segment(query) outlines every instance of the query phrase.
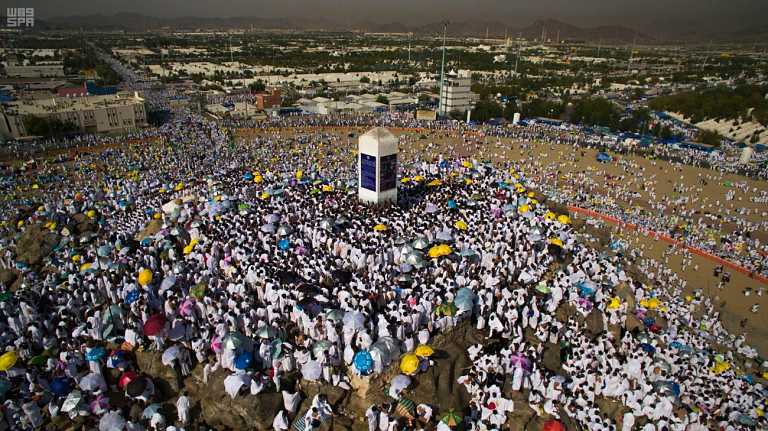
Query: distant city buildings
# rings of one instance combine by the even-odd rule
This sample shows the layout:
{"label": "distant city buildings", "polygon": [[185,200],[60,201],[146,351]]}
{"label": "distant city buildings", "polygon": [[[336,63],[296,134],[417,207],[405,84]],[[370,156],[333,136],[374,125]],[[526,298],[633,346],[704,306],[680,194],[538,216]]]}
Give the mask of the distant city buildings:
{"label": "distant city buildings", "polygon": [[148,125],[147,123],[144,100],[138,93],[119,93],[114,95],[110,95],[79,97],[53,97],[46,99],[40,99],[17,101],[4,104],[0,110],[0,134],[6,137],[15,138],[22,138],[30,136],[25,126],[25,117],[36,117],[59,120],[65,123],[74,124],[81,132],[90,133],[123,132]]}
{"label": "distant city buildings", "polygon": [[19,64],[17,57],[14,55],[8,55],[6,60],[5,73],[8,77],[21,78],[65,77],[65,76],[62,62],[49,61],[26,65],[22,64]]}

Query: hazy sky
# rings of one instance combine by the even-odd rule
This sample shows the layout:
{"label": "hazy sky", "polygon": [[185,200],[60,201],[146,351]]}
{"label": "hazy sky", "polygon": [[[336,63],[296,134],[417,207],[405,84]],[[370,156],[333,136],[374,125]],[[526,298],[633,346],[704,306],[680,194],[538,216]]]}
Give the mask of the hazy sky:
{"label": "hazy sky", "polygon": [[703,26],[737,29],[768,23],[768,0],[215,0],[11,0],[4,2],[9,6],[35,7],[39,17],[135,12],[155,16],[169,17],[188,16],[208,16],[223,17],[238,16],[323,18],[340,22],[353,22],[372,21],[381,23],[398,21],[409,24],[430,23],[444,19],[459,20],[484,20],[501,21],[512,26],[525,25],[538,18],[557,18],[579,25],[622,24],[653,30],[670,25],[690,27]]}

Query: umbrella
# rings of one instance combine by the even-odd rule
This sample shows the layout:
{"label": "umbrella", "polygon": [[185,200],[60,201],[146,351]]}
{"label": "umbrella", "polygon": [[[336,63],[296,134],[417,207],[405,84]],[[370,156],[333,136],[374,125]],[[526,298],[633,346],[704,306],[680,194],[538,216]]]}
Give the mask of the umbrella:
{"label": "umbrella", "polygon": [[409,353],[402,356],[400,363],[400,369],[402,373],[407,375],[411,375],[415,374],[418,369],[419,365],[419,358],[416,354]]}
{"label": "umbrella", "polygon": [[223,345],[226,349],[235,350],[243,346],[246,341],[246,337],[241,334],[237,332],[231,331],[224,337],[223,341]]}
{"label": "umbrella", "polygon": [[431,203],[427,203],[425,208],[425,212],[429,214],[431,214],[435,213],[439,211],[439,209],[436,204]]}
{"label": "umbrella", "polygon": [[365,316],[361,313],[357,311],[351,311],[344,314],[343,321],[343,326],[356,330],[360,330],[364,328]]}
{"label": "umbrella", "polygon": [[164,292],[175,285],[177,279],[175,275],[170,275],[165,277],[161,283],[159,290],[160,294]]}
{"label": "umbrella", "polygon": [[550,419],[544,423],[543,428],[542,426],[542,431],[566,431],[566,429],[564,425],[559,421],[554,419]]}
{"label": "umbrella", "polygon": [[126,386],[126,392],[128,396],[133,397],[137,397],[144,393],[147,386],[147,382],[146,377],[137,377],[129,382]]}
{"label": "umbrella", "polygon": [[150,419],[161,410],[161,405],[157,403],[152,403],[143,410],[142,417],[144,419]]}
{"label": "umbrella", "polygon": [[312,346],[312,352],[315,358],[319,358],[322,354],[330,349],[332,345],[332,343],[326,340],[320,340],[315,342]]}
{"label": "umbrella", "polygon": [[173,345],[164,351],[161,358],[162,363],[167,366],[173,366],[173,361],[179,358],[181,354],[180,347],[179,345]]}
{"label": "umbrella", "polygon": [[411,383],[411,379],[409,376],[402,374],[398,374],[391,380],[390,386],[395,392],[399,392],[407,388]]}
{"label": "umbrella", "polygon": [[423,344],[418,346],[417,347],[414,352],[415,355],[419,357],[429,357],[433,355],[434,351],[432,347],[428,345]]}
{"label": "umbrella", "polygon": [[63,377],[57,377],[52,380],[49,387],[50,391],[54,394],[58,396],[64,396],[69,394],[72,390],[72,386],[70,382],[67,378]]}
{"label": "umbrella", "polygon": [[440,244],[434,246],[429,250],[428,255],[431,258],[437,258],[449,255],[453,252],[452,248],[446,244]]}
{"label": "umbrella", "polygon": [[278,333],[278,332],[274,327],[270,326],[264,326],[260,328],[256,331],[256,336],[263,339],[268,339],[277,337]]}
{"label": "umbrella", "polygon": [[411,400],[405,398],[401,398],[398,403],[395,409],[395,414],[401,417],[414,418],[416,412],[415,403]]}
{"label": "umbrella", "polygon": [[79,390],[75,390],[70,392],[62,405],[61,411],[66,413],[76,409],[82,399],[82,394]]}
{"label": "umbrella", "polygon": [[320,224],[320,228],[329,232],[332,232],[334,228],[335,224],[335,220],[332,218],[325,218],[321,220]]}
{"label": "umbrella", "polygon": [[353,358],[353,363],[356,370],[362,375],[366,375],[373,371],[373,360],[372,356],[369,351],[364,350],[356,352]]}
{"label": "umbrella", "polygon": [[422,250],[426,249],[429,245],[429,243],[425,238],[421,237],[413,241],[413,243],[411,244],[414,249],[418,250]]}
{"label": "umbrella", "polygon": [[289,240],[284,238],[285,239],[281,239],[278,243],[278,247],[283,251],[287,251],[290,247],[290,243]]}
{"label": "umbrella", "polygon": [[301,371],[303,378],[310,381],[314,381],[319,379],[322,373],[322,369],[320,363],[316,361],[312,360],[302,366]]}
{"label": "umbrella", "polygon": [[253,363],[253,356],[252,352],[248,351],[243,351],[235,357],[234,362],[235,368],[243,370],[250,368]]}
{"label": "umbrella", "polygon": [[538,283],[535,289],[538,292],[546,295],[550,293],[551,292],[551,288],[546,284],[547,283],[543,281],[539,283]]}
{"label": "umbrella", "polygon": [[516,368],[521,368],[527,370],[531,370],[531,361],[526,357],[519,353],[514,353],[510,358],[510,363]]}
{"label": "umbrella", "polygon": [[343,320],[344,314],[343,310],[336,309],[332,310],[326,311],[325,318],[335,323],[342,322]]}
{"label": "umbrella", "polygon": [[150,316],[144,324],[143,328],[145,336],[157,336],[163,331],[166,321],[165,317],[161,312],[152,316]]}
{"label": "umbrella", "polygon": [[18,354],[14,351],[9,351],[0,356],[0,371],[6,371],[13,367],[16,363],[18,359]]}
{"label": "umbrella", "polygon": [[109,407],[109,399],[102,394],[100,394],[89,404],[89,408],[92,413],[97,414],[97,413],[106,409]]}
{"label": "umbrella", "polygon": [[436,235],[436,239],[440,241],[448,243],[453,241],[453,236],[451,231],[449,230],[443,230]]}
{"label": "umbrella", "polygon": [[453,408],[446,413],[440,421],[449,427],[456,427],[463,420],[454,412]]}
{"label": "umbrella", "polygon": [[352,274],[350,271],[337,269],[332,271],[331,275],[336,282],[340,284],[348,284],[352,279]]}
{"label": "umbrella", "polygon": [[207,288],[208,287],[204,284],[198,284],[196,285],[190,289],[190,295],[195,298],[197,299],[201,299],[205,296],[205,292]]}
{"label": "umbrella", "polygon": [[277,228],[276,227],[274,224],[270,223],[268,224],[262,225],[260,228],[261,231],[265,233],[275,233]]}
{"label": "umbrella", "polygon": [[136,379],[138,376],[135,372],[131,371],[125,371],[120,377],[118,383],[119,388],[121,389],[125,389],[128,384],[132,381]]}
{"label": "umbrella", "polygon": [[153,278],[153,276],[152,272],[148,269],[143,269],[139,272],[138,277],[138,282],[141,286],[145,286],[151,283]]}
{"label": "umbrella", "polygon": [[278,223],[281,219],[280,215],[276,213],[272,213],[264,217],[266,223],[273,224]]}
{"label": "umbrella", "polygon": [[125,419],[121,415],[119,411],[115,410],[104,415],[99,421],[99,431],[119,431],[123,430],[126,424]]}
{"label": "umbrella", "polygon": [[640,343],[639,346],[642,350],[652,355],[655,353],[655,347],[650,344],[646,343]]}
{"label": "umbrella", "polygon": [[129,291],[125,299],[125,303],[130,305],[131,304],[137,301],[140,297],[140,292],[136,289],[132,289],[134,290]]}
{"label": "umbrella", "polygon": [[95,391],[103,387],[106,387],[106,383],[105,383],[103,378],[100,374],[92,372],[88,374],[81,379],[79,383],[79,387],[84,391],[90,392]]}
{"label": "umbrella", "polygon": [[279,226],[277,230],[277,234],[280,236],[287,236],[289,235],[293,232],[293,228],[289,225],[285,224],[283,224]]}

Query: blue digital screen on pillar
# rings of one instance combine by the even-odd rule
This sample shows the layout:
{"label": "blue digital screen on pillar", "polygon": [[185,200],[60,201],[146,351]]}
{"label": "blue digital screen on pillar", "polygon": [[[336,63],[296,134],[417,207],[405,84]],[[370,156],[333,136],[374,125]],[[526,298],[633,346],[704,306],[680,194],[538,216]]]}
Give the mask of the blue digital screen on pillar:
{"label": "blue digital screen on pillar", "polygon": [[380,191],[390,190],[396,188],[397,170],[397,155],[395,154],[381,157],[380,168]]}
{"label": "blue digital screen on pillar", "polygon": [[360,162],[361,176],[360,181],[361,187],[376,192],[376,156],[371,156],[360,152]]}

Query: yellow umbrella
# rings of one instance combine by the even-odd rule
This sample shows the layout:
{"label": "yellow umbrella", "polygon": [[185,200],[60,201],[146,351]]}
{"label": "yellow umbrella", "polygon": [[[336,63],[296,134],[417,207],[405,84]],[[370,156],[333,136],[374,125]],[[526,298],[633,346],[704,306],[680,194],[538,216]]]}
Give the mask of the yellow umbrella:
{"label": "yellow umbrella", "polygon": [[92,267],[92,263],[87,263],[89,262],[82,264],[80,267],[80,272],[83,272],[88,270]]}
{"label": "yellow umbrella", "polygon": [[175,191],[179,191],[183,189],[184,187],[184,183],[180,182],[179,183],[178,182],[174,188]]}
{"label": "yellow umbrella", "polygon": [[539,201],[535,199],[530,199],[529,201],[530,205],[535,205],[539,204]]}
{"label": "yellow umbrella", "polygon": [[382,232],[387,230],[387,226],[383,224],[378,224],[374,226],[373,230],[377,232]]}
{"label": "yellow umbrella", "polygon": [[427,186],[432,187],[434,187],[442,185],[442,181],[438,179],[434,179],[428,183],[427,182]]}
{"label": "yellow umbrella", "polygon": [[473,180],[469,178],[465,178],[464,181],[465,185],[470,185],[474,183],[474,181]]}
{"label": "yellow umbrella", "polygon": [[526,204],[525,204],[518,207],[518,212],[520,212],[522,214],[527,213],[529,210],[530,212],[530,206]]}
{"label": "yellow umbrella", "polygon": [[297,180],[301,180],[302,179],[304,174],[302,170],[297,170],[295,173],[295,177]]}
{"label": "yellow umbrella", "polygon": [[544,215],[545,220],[551,221],[555,219],[556,217],[555,213],[551,211],[549,211]]}
{"label": "yellow umbrella", "polygon": [[530,192],[529,191],[527,195],[529,198],[533,198],[535,197],[535,193],[531,191]]}
{"label": "yellow umbrella", "polygon": [[415,349],[414,354],[419,357],[429,357],[433,355],[434,351],[432,347],[428,345],[422,344]]}
{"label": "yellow umbrella", "polygon": [[403,355],[400,362],[400,369],[402,373],[407,375],[411,375],[415,374],[418,369],[419,365],[419,358],[416,354],[408,353]]}
{"label": "yellow umbrella", "polygon": [[564,245],[562,240],[558,238],[553,238],[549,240],[550,244],[556,245],[562,247]]}
{"label": "yellow umbrella", "polygon": [[332,185],[323,185],[322,187],[322,191],[325,192],[332,192],[334,189]]}
{"label": "yellow umbrella", "polygon": [[557,220],[562,224],[570,224],[571,222],[570,216],[563,214],[559,216],[558,215]]}
{"label": "yellow umbrella", "polygon": [[409,177],[404,177],[399,181],[403,184],[409,183],[411,180],[411,178]]}
{"label": "yellow umbrella", "polygon": [[77,263],[82,259],[81,255],[77,254],[76,254],[71,257],[72,262]]}
{"label": "yellow umbrella", "polygon": [[153,219],[157,220],[161,219],[161,214],[158,212],[157,212],[153,214]]}
{"label": "yellow umbrella", "polygon": [[465,161],[462,162],[462,166],[466,168],[472,168],[473,166],[474,165],[470,162],[465,160]]}
{"label": "yellow umbrella", "polygon": [[693,297],[692,295],[687,295],[686,294],[685,299],[688,302],[692,302],[694,298]]}
{"label": "yellow umbrella", "polygon": [[86,215],[88,218],[92,218],[96,217],[96,211],[91,209],[87,211]]}
{"label": "yellow umbrella", "polygon": [[458,220],[454,223],[454,227],[459,230],[465,231],[469,228],[468,227],[467,223],[462,220]]}
{"label": "yellow umbrella", "polygon": [[711,371],[715,374],[721,374],[729,370],[731,367],[730,363],[725,361],[717,361],[713,367],[712,366]]}
{"label": "yellow umbrella", "polygon": [[[13,367],[16,363],[18,359],[18,354],[14,351],[9,351],[0,356],[0,371],[4,372],[8,370]],[[417,367],[418,365],[418,358],[417,360]]]}
{"label": "yellow umbrella", "polygon": [[617,297],[612,297],[607,307],[609,309],[618,309],[621,305],[620,299]]}
{"label": "yellow umbrella", "polygon": [[430,248],[427,255],[431,258],[436,258],[446,256],[453,252],[452,248],[446,244],[439,244],[441,245],[436,245]]}
{"label": "yellow umbrella", "polygon": [[189,244],[184,247],[183,252],[184,255],[187,255],[191,253],[198,242],[198,240],[196,239],[192,239]]}
{"label": "yellow umbrella", "polygon": [[143,269],[139,272],[138,277],[138,282],[141,286],[145,286],[152,282],[153,276],[152,272],[148,269]]}
{"label": "yellow umbrella", "polygon": [[417,182],[420,182],[425,180],[425,177],[420,175],[418,175],[414,177],[413,180]]}
{"label": "yellow umbrella", "polygon": [[655,298],[644,299],[639,302],[641,307],[642,307],[653,310],[654,309],[658,309],[661,304],[661,303],[658,298],[653,297]]}
{"label": "yellow umbrella", "polygon": [[259,183],[263,182],[263,177],[262,175],[257,173],[257,174],[254,175],[254,183]]}
{"label": "yellow umbrella", "polygon": [[262,192],[260,196],[261,201],[262,200],[266,200],[270,198],[270,194],[266,192]]}

